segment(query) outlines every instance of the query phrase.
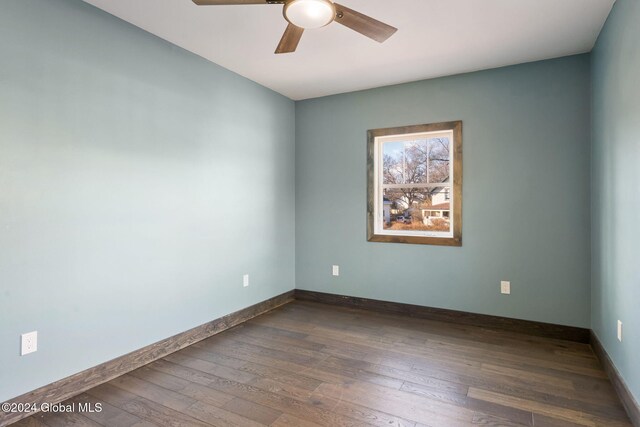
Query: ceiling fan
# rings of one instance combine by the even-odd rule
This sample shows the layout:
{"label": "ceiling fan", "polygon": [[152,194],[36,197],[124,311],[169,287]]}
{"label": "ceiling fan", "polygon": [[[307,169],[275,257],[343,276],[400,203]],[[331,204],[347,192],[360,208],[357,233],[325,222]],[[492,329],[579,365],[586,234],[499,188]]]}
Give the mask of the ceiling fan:
{"label": "ceiling fan", "polygon": [[284,4],[283,11],[284,18],[288,21],[288,25],[276,50],[275,54],[290,53],[295,51],[305,29],[313,29],[325,26],[335,21],[380,43],[384,42],[396,32],[396,28],[334,2],[330,0],[192,0],[198,5],[236,5],[259,4]]}

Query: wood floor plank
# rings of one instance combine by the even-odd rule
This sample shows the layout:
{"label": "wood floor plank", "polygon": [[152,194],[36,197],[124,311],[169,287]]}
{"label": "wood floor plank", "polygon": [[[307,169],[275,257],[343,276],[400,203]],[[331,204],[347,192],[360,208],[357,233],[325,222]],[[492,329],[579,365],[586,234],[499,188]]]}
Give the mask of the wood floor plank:
{"label": "wood floor plank", "polygon": [[209,344],[218,345],[228,345],[238,349],[250,352],[259,356],[265,356],[288,361],[299,364],[308,364],[314,362],[313,357],[299,354],[286,352],[279,349],[275,349],[236,340],[231,337],[227,337],[224,333],[220,336],[216,336],[202,342],[203,345]]}
{"label": "wood floor plank", "polygon": [[403,417],[416,422],[429,425],[435,423],[439,425],[469,425],[472,420],[474,411],[461,407],[431,400],[413,394],[384,387],[361,383],[354,383],[346,386],[340,386],[328,384],[321,385],[314,395],[333,397],[338,400],[343,399],[350,402],[371,408],[380,410],[387,413]]}
{"label": "wood floor plank", "polygon": [[159,426],[164,426],[187,425],[195,427],[206,427],[210,425],[197,419],[192,416],[176,410],[171,409],[133,394],[107,383],[88,391],[86,393],[100,399],[110,404]]}
{"label": "wood floor plank", "polygon": [[466,404],[468,388],[469,387],[459,384],[453,389],[447,385],[443,386],[439,385],[442,383],[435,383],[431,385],[422,385],[409,382],[405,382],[400,390],[415,394],[426,398],[462,406]]}
{"label": "wood floor plank", "polygon": [[257,422],[256,422],[247,417],[198,401],[188,408],[187,412],[195,418],[205,421],[210,424],[215,426],[224,427],[244,426],[245,427],[260,427],[265,425]]}
{"label": "wood floor plank", "polygon": [[[197,419],[215,425],[227,425],[231,426],[236,425],[257,426],[260,424],[252,421],[254,416],[243,417],[239,411],[229,410],[229,405],[234,399],[225,403],[223,408],[208,404],[207,402],[197,400],[184,394],[170,390],[132,376],[125,375],[112,381],[110,384],[153,402],[182,413],[189,412],[190,415]],[[272,422],[280,415],[279,411],[274,417],[272,413]]]}
{"label": "wood floor plank", "polygon": [[[253,385],[261,389],[298,399],[306,400],[311,396],[311,392],[304,389],[300,389],[295,386],[283,383],[273,379],[255,378],[251,381],[245,383],[243,376],[244,372],[228,368],[224,371],[227,376],[219,378],[232,379],[236,371],[239,379],[237,382]],[[185,355],[183,355],[179,358],[165,358],[167,361],[198,370],[218,377],[219,369],[215,364]]]}
{"label": "wood floor plank", "polygon": [[294,354],[311,357],[318,357],[320,351],[323,347],[311,342],[289,338],[276,337],[270,336],[260,336],[244,333],[244,330],[237,330],[232,334],[228,334],[228,337],[243,343],[255,345],[277,351],[281,351],[290,354]]}
{"label": "wood floor plank", "polygon": [[434,387],[425,386],[409,383],[405,383],[400,391],[406,391],[426,398],[453,404],[494,417],[502,419],[506,419],[522,425],[532,426],[532,413],[529,411],[524,411],[519,409],[474,399],[467,396],[467,389],[464,394],[448,392]]}
{"label": "wood floor plank", "polygon": [[248,383],[257,378],[256,377],[246,372],[224,366],[205,360],[191,357],[185,354],[179,353],[181,354],[174,354],[166,357],[165,360],[179,364],[183,363],[185,360],[189,360],[189,365],[195,368],[212,374],[222,378],[231,379],[238,382],[244,383]]}
{"label": "wood floor plank", "polygon": [[503,420],[526,426],[533,426],[533,414],[531,411],[491,402],[489,402],[468,397],[465,405],[468,409],[476,411],[476,415],[481,414],[491,417]]}
{"label": "wood floor plank", "polygon": [[[289,360],[284,360],[264,354],[257,354],[250,350],[229,346],[221,346],[214,343],[208,343],[202,342],[193,345],[197,348],[217,354],[221,354],[225,356],[239,358],[246,361],[280,369],[287,370],[296,374],[312,378],[322,382],[337,383],[337,384],[356,379],[350,376],[355,372],[349,372],[345,371],[337,372],[336,369],[317,363],[310,363],[302,364],[293,362]],[[396,387],[400,387],[402,382],[381,376],[366,374],[371,378],[375,379],[379,382],[394,381]],[[363,375],[360,375],[361,380]]]}
{"label": "wood floor plank", "polygon": [[23,419],[18,421],[18,422],[11,424],[11,426],[16,427],[46,427],[46,424],[40,420],[40,416],[38,415],[33,415],[31,416]]}
{"label": "wood floor plank", "polygon": [[266,337],[275,342],[299,346],[305,348],[315,350],[322,350],[325,346],[322,344],[313,343],[305,340],[308,334],[297,334],[293,335],[284,329],[256,325],[248,323],[242,326],[244,326],[243,334],[255,337]]}
{"label": "wood floor plank", "polygon": [[[600,401],[596,396],[592,396],[579,390],[571,390],[564,388],[558,388],[550,387],[545,384],[528,382],[521,378],[494,373],[484,372],[480,370],[473,372],[458,371],[459,372],[423,367],[413,370],[421,375],[414,378],[408,378],[408,380],[421,384],[425,382],[431,382],[433,378],[445,381],[455,382],[465,384],[471,386],[514,395],[521,394],[532,394],[536,393],[553,395],[569,399],[571,398],[591,402]],[[382,368],[384,373],[388,373],[388,368]]]}
{"label": "wood floor plank", "polygon": [[261,424],[270,425],[282,415],[282,412],[270,408],[241,398],[234,398],[222,408],[240,415],[243,415]]}
{"label": "wood floor plank", "polygon": [[375,409],[349,402],[342,399],[336,399],[317,393],[310,398],[310,403],[316,407],[320,407],[330,411],[336,413],[360,420],[364,421],[374,426],[387,427],[414,427],[416,423],[399,416],[392,415]]}
{"label": "wood floor plank", "polygon": [[542,415],[560,420],[569,422],[584,426],[593,427],[601,425],[615,426],[622,425],[629,425],[624,421],[620,422],[615,420],[602,420],[592,414],[582,411],[578,411],[559,407],[552,404],[543,403],[475,388],[469,388],[468,396],[473,398],[490,402],[506,405],[531,412]]}
{"label": "wood floor plank", "polygon": [[306,420],[329,426],[362,426],[368,424],[338,415],[328,411],[285,396],[281,396],[253,386],[224,379],[192,368],[161,361],[157,361],[150,364],[152,368],[196,382],[226,393],[287,413]]}
{"label": "wood floor plank", "polygon": [[289,414],[282,414],[273,424],[272,422],[271,427],[323,427],[319,424],[315,423],[305,420],[301,419]]}
{"label": "wood floor plank", "polygon": [[234,398],[233,396],[208,388],[184,379],[155,370],[148,367],[144,367],[128,374],[141,379],[192,398],[215,406],[222,407],[227,403]]}
{"label": "wood floor plank", "polygon": [[133,376],[124,375],[111,381],[110,384],[121,389],[153,402],[175,410],[183,412],[187,408],[196,403],[196,400],[184,395],[156,385]]}
{"label": "wood floor plank", "polygon": [[556,388],[563,388],[571,390],[575,390],[573,383],[569,380],[560,378],[550,375],[540,374],[520,369],[515,369],[507,367],[483,363],[480,368],[486,372],[499,374],[517,378],[534,383],[542,384]]}
{"label": "wood floor plank", "polygon": [[534,427],[583,427],[579,424],[574,423],[564,420],[560,420],[556,418],[546,416],[538,414],[534,414]]}
{"label": "wood floor plank", "polygon": [[142,426],[151,427],[155,424],[143,420],[127,412],[121,410],[105,402],[84,393],[66,401],[78,405],[82,404],[89,405],[93,408],[97,408],[98,403],[101,410],[92,412],[84,412],[83,415],[101,425],[117,427],[144,427]]}
{"label": "wood floor plank", "polygon": [[478,412],[474,415],[472,422],[473,425],[487,426],[492,427],[522,427],[530,425],[528,424],[523,424],[491,415]]}
{"label": "wood floor plank", "polygon": [[49,413],[44,415],[41,420],[47,427],[65,427],[69,426],[88,427],[100,427],[102,425],[80,414],[71,412],[73,413]]}
{"label": "wood floor plank", "polygon": [[273,393],[279,394],[299,400],[308,400],[311,396],[313,392],[308,390],[297,388],[297,387],[274,380],[264,378],[260,378],[248,383],[250,384]]}
{"label": "wood floor plank", "polygon": [[251,362],[207,351],[200,348],[193,347],[181,353],[188,356],[205,360],[242,371],[246,372],[256,377],[272,379],[282,383],[293,385],[293,386],[311,391],[315,390],[322,381],[292,372],[291,370],[275,368],[276,367]]}

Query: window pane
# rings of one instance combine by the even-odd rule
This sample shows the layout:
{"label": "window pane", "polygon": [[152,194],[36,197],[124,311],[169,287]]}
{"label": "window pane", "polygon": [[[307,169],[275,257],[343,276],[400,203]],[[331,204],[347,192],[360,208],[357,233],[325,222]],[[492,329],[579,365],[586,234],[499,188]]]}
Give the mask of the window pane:
{"label": "window pane", "polygon": [[450,220],[452,215],[448,196],[451,190],[449,186],[424,189],[426,188],[418,188],[383,189],[383,229],[390,230],[435,231],[449,232],[451,227]]}
{"label": "window pane", "polygon": [[433,183],[442,183],[449,182],[450,166],[450,143],[449,138],[445,137],[443,138],[432,138],[428,140],[428,156],[429,160],[428,173],[428,182]]}
{"label": "window pane", "polygon": [[411,141],[389,142],[383,143],[383,184],[389,184],[422,183],[427,183],[427,166],[428,144],[426,139],[420,139]]}

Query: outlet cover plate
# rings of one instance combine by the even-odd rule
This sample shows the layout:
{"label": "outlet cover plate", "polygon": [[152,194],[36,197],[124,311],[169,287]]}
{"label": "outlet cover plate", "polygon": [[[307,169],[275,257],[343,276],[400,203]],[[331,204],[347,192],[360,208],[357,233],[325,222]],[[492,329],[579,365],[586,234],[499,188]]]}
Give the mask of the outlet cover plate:
{"label": "outlet cover plate", "polygon": [[248,274],[244,274],[243,277],[243,287],[248,287],[249,285],[249,276]]}
{"label": "outlet cover plate", "polygon": [[622,341],[622,323],[619,319],[617,322],[617,338],[621,343]]}
{"label": "outlet cover plate", "polygon": [[339,266],[337,265],[333,265],[332,268],[332,275],[335,276],[339,276]]}
{"label": "outlet cover plate", "polygon": [[37,330],[32,332],[26,333],[21,335],[21,355],[23,356],[37,351]]}
{"label": "outlet cover plate", "polygon": [[501,281],[501,293],[504,294],[510,294],[510,282],[508,281]]}

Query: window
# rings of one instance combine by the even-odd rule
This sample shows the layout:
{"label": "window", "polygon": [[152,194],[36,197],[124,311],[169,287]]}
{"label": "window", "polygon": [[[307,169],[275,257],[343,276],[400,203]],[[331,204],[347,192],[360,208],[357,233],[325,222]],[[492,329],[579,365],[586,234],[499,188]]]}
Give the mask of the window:
{"label": "window", "polygon": [[462,214],[462,121],[372,130],[368,130],[368,240],[378,242],[410,243],[440,245],[461,246]]}

